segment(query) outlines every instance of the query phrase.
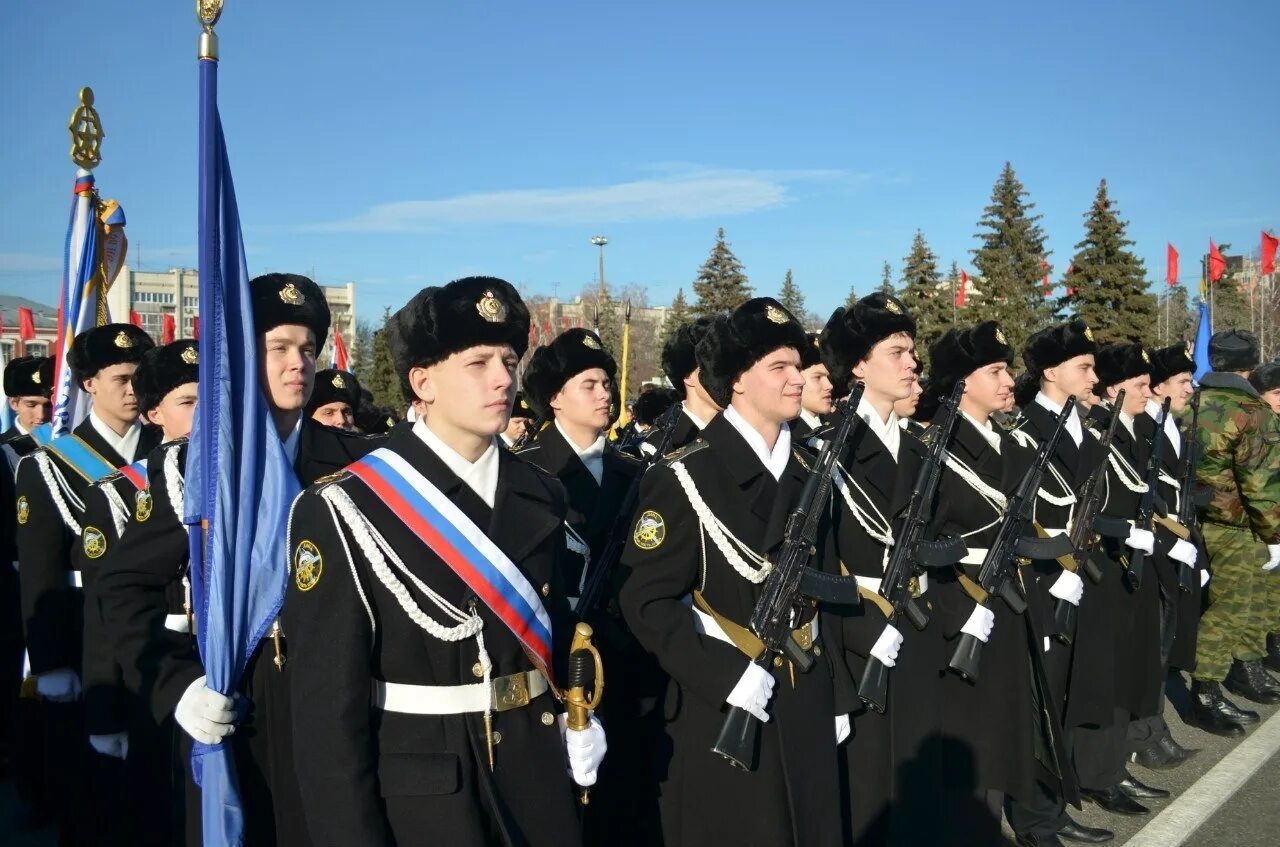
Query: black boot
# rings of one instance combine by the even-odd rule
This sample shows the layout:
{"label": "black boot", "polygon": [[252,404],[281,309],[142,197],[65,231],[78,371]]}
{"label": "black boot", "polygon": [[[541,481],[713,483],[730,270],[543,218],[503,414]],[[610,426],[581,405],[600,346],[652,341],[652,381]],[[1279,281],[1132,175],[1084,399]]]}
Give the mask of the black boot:
{"label": "black boot", "polygon": [[1258,686],[1264,690],[1280,695],[1280,683],[1267,672],[1264,659],[1245,663],[1247,672],[1256,678]]}
{"label": "black boot", "polygon": [[1271,633],[1266,636],[1267,655],[1263,660],[1264,665],[1269,669],[1273,671],[1280,672],[1280,633]]}
{"label": "black boot", "polygon": [[1197,754],[1200,750],[1184,748],[1180,745],[1170,736],[1166,734],[1161,736],[1146,748],[1132,754],[1131,761],[1143,767],[1153,770],[1173,770]]}
{"label": "black boot", "polygon": [[1185,719],[1188,724],[1215,735],[1230,737],[1243,735],[1245,731],[1243,724],[1232,714],[1241,711],[1222,696],[1221,689],[1217,682],[1192,679],[1191,687],[1191,701]]}
{"label": "black boot", "polygon": [[1229,691],[1253,702],[1264,704],[1273,704],[1280,703],[1280,691],[1268,684],[1269,678],[1263,679],[1266,675],[1262,668],[1260,659],[1244,662],[1235,659],[1222,685]]}

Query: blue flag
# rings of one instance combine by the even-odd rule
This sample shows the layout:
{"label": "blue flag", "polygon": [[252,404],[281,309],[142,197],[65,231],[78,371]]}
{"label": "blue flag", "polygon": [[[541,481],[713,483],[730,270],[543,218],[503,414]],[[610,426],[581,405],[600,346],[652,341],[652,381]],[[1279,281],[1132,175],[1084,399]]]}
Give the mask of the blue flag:
{"label": "blue flag", "polygon": [[[191,578],[200,653],[210,689],[229,695],[235,691],[253,651],[281,609],[287,582],[286,525],[289,507],[300,488],[258,382],[258,347],[238,212],[217,104],[217,60],[200,60],[199,217],[199,311],[201,317],[199,399],[186,462],[185,521],[190,527]],[[203,844],[241,846],[244,826],[233,757],[226,743],[211,747],[197,744],[192,755],[193,773],[202,790]]]}
{"label": "blue flag", "polygon": [[1210,328],[1209,311],[1207,304],[1202,301],[1199,307],[1199,319],[1193,349],[1193,358],[1196,368],[1194,378],[1198,383],[1205,374],[1212,370],[1209,363],[1208,349],[1211,332]]}

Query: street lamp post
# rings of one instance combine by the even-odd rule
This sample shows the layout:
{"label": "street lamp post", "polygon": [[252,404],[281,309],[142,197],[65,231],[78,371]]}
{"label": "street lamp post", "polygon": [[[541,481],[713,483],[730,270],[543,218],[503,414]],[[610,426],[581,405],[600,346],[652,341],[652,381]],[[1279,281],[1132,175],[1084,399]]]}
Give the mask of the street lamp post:
{"label": "street lamp post", "polygon": [[608,237],[601,235],[591,237],[591,243],[599,248],[599,273],[598,277],[599,287],[599,292],[598,299],[603,301],[605,292],[604,252],[604,248],[608,241]]}

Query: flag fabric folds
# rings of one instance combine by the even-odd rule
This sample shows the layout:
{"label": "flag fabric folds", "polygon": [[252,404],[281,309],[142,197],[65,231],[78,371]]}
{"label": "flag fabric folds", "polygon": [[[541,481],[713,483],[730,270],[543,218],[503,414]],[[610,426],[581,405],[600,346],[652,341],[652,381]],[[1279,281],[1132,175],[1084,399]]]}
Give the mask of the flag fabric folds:
{"label": "flag fabric folds", "polygon": [[958,289],[955,300],[955,307],[964,307],[967,299],[968,277],[967,273],[963,268],[960,272],[960,280]]}
{"label": "flag fabric folds", "polygon": [[1211,238],[1210,243],[1210,251],[1208,255],[1208,276],[1210,283],[1218,281],[1225,273],[1228,264],[1216,245]]}
{"label": "flag fabric folds", "polygon": [[1264,231],[1261,234],[1261,274],[1268,275],[1275,273],[1277,250],[1280,246],[1280,238]]}
{"label": "flag fabric folds", "polygon": [[1211,336],[1209,309],[1207,304],[1202,300],[1199,307],[1199,316],[1195,339],[1193,346],[1193,360],[1195,364],[1194,378],[1198,382],[1203,378],[1204,374],[1211,370],[1208,353],[1210,334]]}
{"label": "flag fabric folds", "polygon": [[171,343],[175,340],[176,332],[176,324],[175,317],[171,314],[165,313],[162,318],[162,344],[167,344]]}
{"label": "flag fabric folds", "polygon": [[[278,614],[284,598],[287,576],[285,528],[288,510],[300,487],[258,383],[258,350],[249,285],[234,190],[217,105],[217,60],[200,60],[199,201],[199,307],[205,323],[200,343],[200,397],[190,442],[186,470],[185,522],[190,528],[191,575],[199,649],[209,687],[227,695],[235,691],[255,647]],[[192,769],[202,791],[203,839],[206,845],[242,845],[244,822],[232,752],[225,743],[211,747],[197,744],[192,753]]]}
{"label": "flag fabric folds", "polygon": [[30,341],[36,338],[35,322],[33,312],[30,308],[18,307],[19,327],[19,338],[24,341]]}
{"label": "flag fabric folds", "polygon": [[335,327],[334,331],[333,348],[334,346],[333,366],[335,369],[347,371],[350,370],[347,350],[342,338],[341,334]]}
{"label": "flag fabric folds", "polygon": [[77,170],[64,253],[64,266],[59,309],[60,315],[55,353],[56,358],[53,399],[52,428],[55,436],[66,434],[88,415],[89,399],[72,378],[67,354],[76,335],[97,325],[101,314],[103,324],[107,322],[105,294],[100,271],[102,263],[100,233],[97,221],[97,198],[93,173],[82,168]]}
{"label": "flag fabric folds", "polygon": [[1167,243],[1167,262],[1166,279],[1168,286],[1173,287],[1177,286],[1178,274],[1178,266],[1179,254],[1171,243]]}

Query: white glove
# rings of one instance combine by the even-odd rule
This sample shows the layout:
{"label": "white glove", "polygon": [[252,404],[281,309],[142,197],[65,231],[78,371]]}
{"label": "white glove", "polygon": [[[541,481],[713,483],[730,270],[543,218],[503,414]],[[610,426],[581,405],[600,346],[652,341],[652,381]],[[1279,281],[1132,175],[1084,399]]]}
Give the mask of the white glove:
{"label": "white glove", "polygon": [[880,661],[885,667],[890,668],[894,667],[901,646],[904,640],[900,632],[892,624],[887,624],[869,654]]}
{"label": "white glove", "polygon": [[1063,570],[1049,590],[1050,594],[1055,597],[1066,601],[1075,606],[1079,606],[1084,590],[1084,584],[1077,574],[1068,570]]}
{"label": "white glove", "polygon": [[975,609],[961,629],[962,633],[971,635],[985,644],[988,640],[993,629],[995,620],[994,612],[982,605],[975,605]]}
{"label": "white glove", "polygon": [[54,702],[64,703],[78,700],[81,694],[81,683],[77,673],[69,669],[63,668],[37,674],[37,692],[42,698]]}
{"label": "white glove", "polygon": [[1268,571],[1272,571],[1280,566],[1280,544],[1267,545],[1270,556],[1268,563],[1264,566],[1264,570]]}
{"label": "white glove", "polygon": [[835,725],[836,741],[837,745],[843,743],[851,734],[851,724],[847,714],[835,715]]}
{"label": "white glove", "polygon": [[90,735],[88,739],[90,746],[99,754],[123,760],[127,758],[129,742],[128,732],[118,732],[104,735]]}
{"label": "white glove", "polygon": [[766,722],[770,719],[766,708],[774,690],[775,680],[769,672],[755,663],[751,663],[725,700],[729,705],[745,709],[761,721]]}
{"label": "white glove", "polygon": [[601,723],[595,716],[591,716],[589,726],[583,730],[570,730],[567,726],[567,716],[563,712],[557,717],[562,740],[565,744],[569,767],[569,773],[575,784],[584,788],[594,785],[597,780],[597,773],[607,751],[607,746],[605,732]]}
{"label": "white glove", "polygon": [[211,745],[221,743],[222,739],[235,731],[234,721],[236,716],[233,699],[207,688],[205,675],[192,682],[182,696],[174,712],[175,721],[193,738],[200,743]]}
{"label": "white glove", "polygon": [[1154,534],[1150,531],[1134,527],[1129,530],[1125,545],[1135,550],[1140,550],[1148,555],[1152,554],[1154,550]]}
{"label": "white glove", "polygon": [[1195,545],[1186,540],[1178,539],[1168,553],[1169,557],[1190,567],[1194,568],[1196,564],[1198,556],[1198,551]]}
{"label": "white glove", "polygon": [[1210,580],[1210,572],[1206,569],[1201,569],[1200,574],[1201,574],[1200,579],[1202,589]]}

